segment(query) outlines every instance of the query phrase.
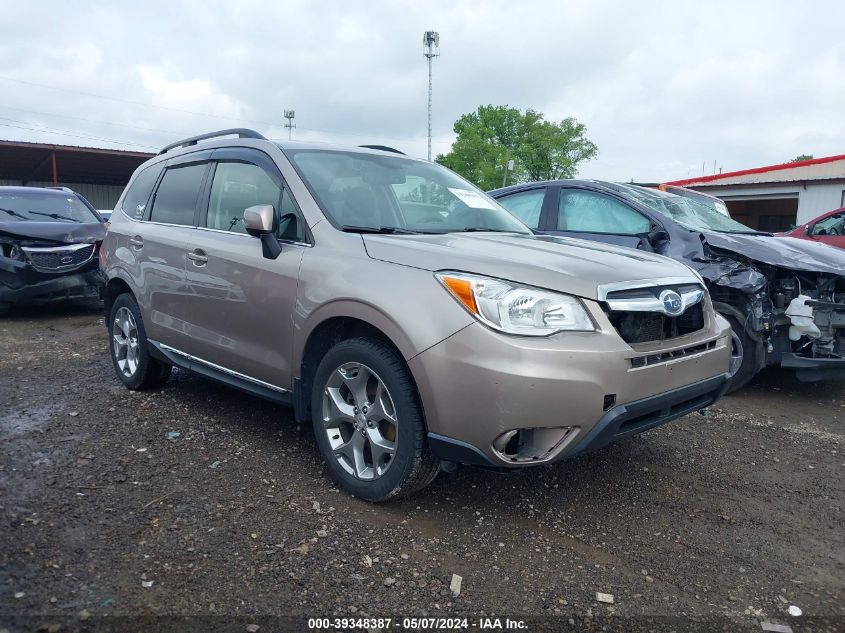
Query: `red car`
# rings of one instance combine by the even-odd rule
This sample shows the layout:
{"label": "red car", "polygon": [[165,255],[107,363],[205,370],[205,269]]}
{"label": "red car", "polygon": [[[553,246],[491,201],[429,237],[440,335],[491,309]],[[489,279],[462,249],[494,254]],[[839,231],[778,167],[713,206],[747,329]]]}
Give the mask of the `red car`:
{"label": "red car", "polygon": [[777,236],[786,236],[810,240],[845,249],[845,206],[822,215],[788,232],[780,233]]}

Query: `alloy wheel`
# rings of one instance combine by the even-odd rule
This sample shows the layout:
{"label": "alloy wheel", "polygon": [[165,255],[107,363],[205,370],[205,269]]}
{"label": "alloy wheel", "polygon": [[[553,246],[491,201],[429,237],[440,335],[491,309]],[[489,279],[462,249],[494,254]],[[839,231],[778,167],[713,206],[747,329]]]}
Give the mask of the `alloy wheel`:
{"label": "alloy wheel", "polygon": [[138,368],[140,347],[139,347],[137,323],[131,311],[126,307],[121,307],[116,311],[112,332],[113,352],[119,370],[124,377],[129,378],[133,377]]}
{"label": "alloy wheel", "polygon": [[732,338],[731,356],[730,359],[729,372],[731,377],[735,376],[742,366],[744,355],[744,349],[741,337],[735,333],[732,328],[731,334]]}
{"label": "alloy wheel", "polygon": [[375,480],[382,476],[390,467],[396,454],[398,429],[396,413],[392,398],[385,384],[373,370],[363,364],[352,362],[337,367],[330,375],[323,394],[322,418],[331,450],[341,467],[349,474],[360,480]]}

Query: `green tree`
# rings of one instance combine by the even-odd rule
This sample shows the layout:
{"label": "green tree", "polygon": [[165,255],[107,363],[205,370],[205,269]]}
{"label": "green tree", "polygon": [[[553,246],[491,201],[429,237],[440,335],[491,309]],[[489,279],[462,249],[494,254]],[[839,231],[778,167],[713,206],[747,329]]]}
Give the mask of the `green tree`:
{"label": "green tree", "polygon": [[574,177],[579,163],[597,156],[598,152],[596,145],[587,139],[585,126],[571,117],[557,123],[545,120],[543,114],[529,108],[522,112],[515,107],[487,105],[479,107],[476,111],[462,116],[455,122],[453,131],[458,135],[449,153],[437,156],[436,161],[460,174],[481,188],[487,190],[502,186],[506,166],[509,160],[514,160],[514,170],[508,173],[507,180],[510,184],[522,182]]}
{"label": "green tree", "polygon": [[790,161],[791,162],[798,162],[813,159],[813,155],[809,154],[803,154],[799,155]]}

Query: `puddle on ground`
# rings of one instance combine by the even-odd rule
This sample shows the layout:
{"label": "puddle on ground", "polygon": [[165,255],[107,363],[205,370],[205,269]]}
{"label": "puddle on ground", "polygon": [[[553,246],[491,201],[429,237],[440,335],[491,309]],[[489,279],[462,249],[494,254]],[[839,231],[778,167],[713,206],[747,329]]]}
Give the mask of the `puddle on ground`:
{"label": "puddle on ground", "polygon": [[32,408],[20,411],[12,411],[0,416],[0,436],[9,437],[24,435],[47,424],[52,415],[60,408],[55,405],[47,405],[40,407]]}

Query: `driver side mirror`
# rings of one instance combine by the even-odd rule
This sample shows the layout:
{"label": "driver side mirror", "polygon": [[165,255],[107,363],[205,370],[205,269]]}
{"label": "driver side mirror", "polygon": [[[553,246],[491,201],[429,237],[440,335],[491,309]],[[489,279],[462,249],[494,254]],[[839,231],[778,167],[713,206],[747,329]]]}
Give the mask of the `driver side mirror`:
{"label": "driver side mirror", "polygon": [[243,215],[245,228],[248,234],[254,237],[258,237],[263,234],[270,233],[273,231],[275,211],[273,205],[256,205],[245,209]]}
{"label": "driver side mirror", "polygon": [[245,229],[249,235],[260,238],[262,245],[262,252],[264,257],[268,259],[276,259],[282,251],[281,247],[274,234],[275,228],[277,224],[276,219],[276,213],[273,205],[257,205],[245,209],[243,215]]}
{"label": "driver side mirror", "polygon": [[808,224],[803,228],[805,229],[804,233],[806,234],[804,235],[810,236],[813,234],[814,226],[816,225],[812,224]]}
{"label": "driver side mirror", "polygon": [[647,240],[653,247],[660,243],[669,240],[670,236],[666,230],[659,226],[655,226],[647,233]]}

